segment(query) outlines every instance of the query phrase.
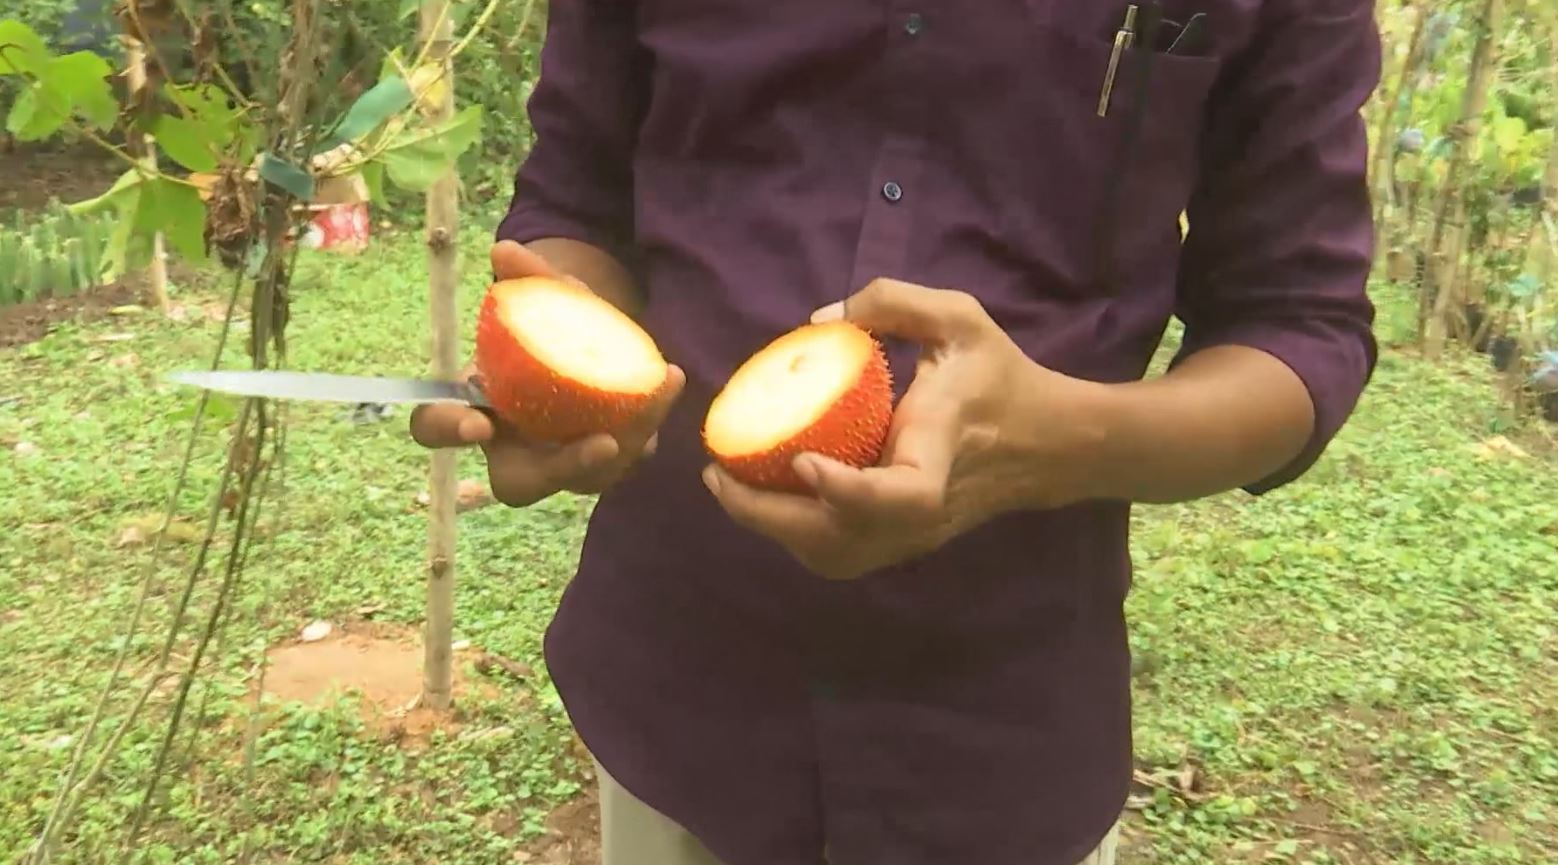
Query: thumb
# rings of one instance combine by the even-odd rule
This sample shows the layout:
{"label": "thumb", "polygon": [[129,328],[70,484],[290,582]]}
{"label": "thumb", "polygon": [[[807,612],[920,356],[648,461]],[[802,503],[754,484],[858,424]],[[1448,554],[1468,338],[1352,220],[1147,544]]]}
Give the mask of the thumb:
{"label": "thumb", "polygon": [[499,281],[534,276],[558,276],[556,269],[542,256],[525,246],[512,240],[501,240],[493,245],[490,252],[490,261],[495,280]]}
{"label": "thumb", "polygon": [[934,288],[880,277],[843,301],[818,310],[812,317],[812,321],[847,320],[876,333],[899,337],[924,344],[936,344],[953,340],[973,328],[984,311],[973,297],[961,292]]}

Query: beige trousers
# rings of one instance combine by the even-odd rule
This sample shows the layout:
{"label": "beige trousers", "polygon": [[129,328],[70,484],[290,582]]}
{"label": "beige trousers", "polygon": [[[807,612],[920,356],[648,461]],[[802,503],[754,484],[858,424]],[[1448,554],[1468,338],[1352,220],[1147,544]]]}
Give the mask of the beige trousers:
{"label": "beige trousers", "polygon": [[[689,832],[642,802],[615,782],[597,762],[594,767],[599,784],[602,860],[601,865],[723,865]],[[1120,827],[1116,824],[1100,845],[1076,865],[1115,865]]]}

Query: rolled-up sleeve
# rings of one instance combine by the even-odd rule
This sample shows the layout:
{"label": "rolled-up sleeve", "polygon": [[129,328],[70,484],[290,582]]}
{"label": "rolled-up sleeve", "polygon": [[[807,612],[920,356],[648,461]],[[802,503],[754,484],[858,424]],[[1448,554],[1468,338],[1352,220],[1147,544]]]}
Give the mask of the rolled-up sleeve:
{"label": "rolled-up sleeve", "polygon": [[497,229],[497,238],[526,242],[544,237],[564,237],[594,244],[626,261],[633,233],[633,151],[649,88],[648,54],[637,41],[634,4],[625,0],[551,0],[538,79],[527,107],[536,141],[516,173],[511,207]]}
{"label": "rolled-up sleeve", "polygon": [[1372,330],[1375,311],[1366,291],[1374,241],[1370,196],[1366,181],[1367,139],[1360,110],[1380,80],[1380,43],[1371,0],[1279,0],[1267,4],[1259,30],[1245,48],[1228,60],[1209,111],[1201,181],[1187,211],[1189,225],[1179,282],[1179,314],[1186,331],[1178,360],[1209,346],[1236,344],[1262,350],[1284,362],[1302,380],[1314,404],[1315,424],[1303,452],[1284,468],[1244,488],[1257,495],[1289,483],[1309,470],[1348,419],[1375,369],[1378,348]]}

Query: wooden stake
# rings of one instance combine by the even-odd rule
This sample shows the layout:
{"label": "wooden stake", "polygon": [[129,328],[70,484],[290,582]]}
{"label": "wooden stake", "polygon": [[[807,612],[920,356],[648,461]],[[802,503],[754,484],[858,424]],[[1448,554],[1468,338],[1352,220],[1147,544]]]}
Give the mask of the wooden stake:
{"label": "wooden stake", "polygon": [[[445,449],[432,452],[429,481],[430,501],[429,549],[422,704],[435,710],[445,710],[452,704],[452,658],[457,486],[455,450]],[[454,166],[428,190],[426,200],[432,371],[434,378],[452,380],[458,375],[456,297],[458,288],[457,235],[458,178]],[[441,124],[454,116],[452,53],[453,29],[447,0],[427,0],[421,7],[421,37],[428,43],[427,62],[438,71],[438,84],[430,89],[431,103],[426,106],[430,120]]]}
{"label": "wooden stake", "polygon": [[[153,238],[153,252],[148,274],[152,296],[160,311],[167,314],[171,307],[167,292],[167,268],[164,235],[158,231]],[[146,55],[144,45],[137,39],[127,34],[125,38],[128,63],[126,73],[127,85],[132,96],[147,86]],[[154,142],[149,134],[137,133],[132,136],[131,147],[155,169],[157,163]]]}

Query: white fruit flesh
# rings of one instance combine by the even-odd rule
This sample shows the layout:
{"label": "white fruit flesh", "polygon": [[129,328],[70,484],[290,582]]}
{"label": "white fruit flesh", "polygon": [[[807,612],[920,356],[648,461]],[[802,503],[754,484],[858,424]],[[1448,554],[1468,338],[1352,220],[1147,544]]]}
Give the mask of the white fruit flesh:
{"label": "white fruit flesh", "polygon": [[737,457],[768,451],[814,425],[858,380],[873,356],[874,346],[866,332],[843,322],[802,327],[776,340],[741,365],[711,405],[705,424],[708,445],[724,457]]}
{"label": "white fruit flesh", "polygon": [[537,284],[506,294],[500,308],[501,320],[530,355],[557,374],[607,392],[641,394],[650,393],[663,383],[668,367],[654,343],[640,327],[617,308],[595,296],[582,291]]}

